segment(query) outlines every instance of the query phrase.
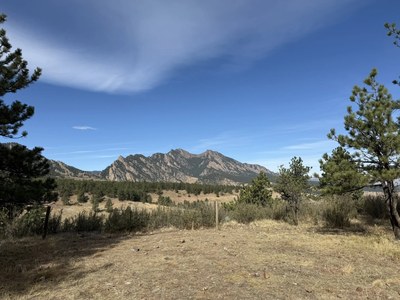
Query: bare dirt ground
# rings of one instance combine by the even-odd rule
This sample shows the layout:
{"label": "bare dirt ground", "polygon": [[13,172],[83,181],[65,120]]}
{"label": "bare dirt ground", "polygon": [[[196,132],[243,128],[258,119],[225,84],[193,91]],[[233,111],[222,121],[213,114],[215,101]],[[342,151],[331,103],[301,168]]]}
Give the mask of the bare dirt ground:
{"label": "bare dirt ground", "polygon": [[0,298],[5,299],[339,299],[400,299],[400,244],[394,241],[389,227],[365,227],[364,232],[330,231],[318,226],[310,225],[291,226],[285,223],[270,221],[261,221],[248,225],[226,223],[221,229],[183,230],[167,229],[146,234],[120,236],[81,234],[62,234],[51,236],[44,241],[39,238],[29,238],[11,241],[2,241],[0,245]]}

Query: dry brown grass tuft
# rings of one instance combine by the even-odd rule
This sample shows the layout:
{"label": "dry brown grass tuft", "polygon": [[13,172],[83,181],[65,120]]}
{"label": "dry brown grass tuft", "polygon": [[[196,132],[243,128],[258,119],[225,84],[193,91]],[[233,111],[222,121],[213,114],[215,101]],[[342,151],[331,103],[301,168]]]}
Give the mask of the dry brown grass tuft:
{"label": "dry brown grass tuft", "polygon": [[144,235],[126,236],[78,235],[67,234],[53,236],[44,241],[33,238],[2,242],[0,249],[0,297],[7,299],[19,298],[25,299],[232,299],[368,299],[400,298],[400,275],[398,271],[400,260],[400,245],[392,239],[390,230],[381,227],[377,228],[371,227],[361,233],[348,231],[327,232],[310,225],[291,226],[287,224],[273,221],[257,221],[247,226],[231,222],[224,225],[221,230],[184,230],[166,229]]}

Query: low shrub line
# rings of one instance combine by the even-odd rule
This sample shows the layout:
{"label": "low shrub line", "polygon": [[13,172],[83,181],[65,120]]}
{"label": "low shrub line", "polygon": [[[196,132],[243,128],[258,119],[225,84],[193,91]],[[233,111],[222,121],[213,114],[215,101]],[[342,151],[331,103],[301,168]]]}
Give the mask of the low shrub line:
{"label": "low shrub line", "polygon": [[[215,227],[215,205],[206,201],[184,202],[179,204],[175,204],[165,198],[156,210],[147,210],[128,207],[109,209],[107,215],[92,211],[88,212],[84,211],[75,216],[61,220],[62,212],[50,216],[48,227],[48,234],[62,232],[107,232],[111,233],[126,232],[140,232],[149,231],[165,227],[174,227],[180,229],[194,229]],[[349,226],[351,219],[356,218],[360,215],[367,216],[372,220],[387,218],[386,208],[383,196],[378,195],[374,196],[369,195],[363,197],[359,200],[355,200],[350,196],[325,197],[318,200],[304,201],[302,205],[299,216],[300,222],[311,222],[334,228],[343,228]],[[290,209],[285,201],[277,199],[265,206],[249,203],[232,202],[220,205],[218,219],[222,222],[233,220],[242,223],[249,223],[257,220],[266,219],[281,220],[292,223]],[[32,208],[17,218],[10,220],[6,211],[0,211],[0,237],[19,237],[37,235],[41,235],[43,231],[45,208],[37,206]]]}

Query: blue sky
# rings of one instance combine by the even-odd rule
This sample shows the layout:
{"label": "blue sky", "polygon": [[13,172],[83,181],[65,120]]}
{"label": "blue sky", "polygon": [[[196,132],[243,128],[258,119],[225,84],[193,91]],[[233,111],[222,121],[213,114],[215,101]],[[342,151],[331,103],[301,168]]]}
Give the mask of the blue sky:
{"label": "blue sky", "polygon": [[283,1],[261,0],[179,0],[117,1],[79,0],[62,1],[40,0],[33,1],[9,0],[2,2],[2,11],[9,16],[4,26],[13,46],[21,48],[31,68],[39,66],[44,70],[41,79],[27,89],[5,97],[6,103],[16,99],[35,106],[35,115],[24,124],[29,136],[18,141],[30,147],[42,145],[46,157],[64,162],[84,170],[102,170],[119,156],[140,153],[146,155],[181,148],[197,154],[210,148],[243,162],[262,164],[275,172],[281,164],[287,165],[293,156],[300,156],[315,172],[319,171],[318,159],[337,145],[325,137],[331,127],[341,131],[352,87],[361,83],[373,67],[379,68],[378,80],[387,86],[396,99],[400,90],[390,83],[400,75],[400,49],[394,47],[383,26],[384,22],[400,22],[400,0],[289,0]]}

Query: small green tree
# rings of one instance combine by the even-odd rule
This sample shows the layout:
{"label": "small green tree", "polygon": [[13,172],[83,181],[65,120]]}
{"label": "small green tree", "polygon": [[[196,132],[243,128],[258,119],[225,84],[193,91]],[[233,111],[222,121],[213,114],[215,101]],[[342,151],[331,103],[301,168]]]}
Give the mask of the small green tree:
{"label": "small green tree", "polygon": [[275,190],[281,195],[282,199],[288,202],[293,214],[293,220],[295,225],[299,224],[298,223],[298,213],[300,209],[300,204],[304,193],[309,187],[308,180],[311,178],[308,174],[311,168],[303,165],[303,162],[301,158],[293,157],[288,168],[281,166],[279,170],[279,174]]}
{"label": "small green tree", "polygon": [[99,211],[99,199],[97,197],[93,197],[92,202],[92,209],[94,213],[95,211],[95,213]]}
{"label": "small green tree", "polygon": [[236,202],[242,203],[255,204],[264,206],[271,205],[273,200],[272,195],[271,185],[269,180],[267,176],[264,172],[260,172],[258,176],[252,180],[250,184],[242,189],[238,198]]}
{"label": "small green tree", "polygon": [[108,198],[105,204],[105,208],[107,212],[111,213],[113,210],[113,204],[110,198]]}
{"label": "small green tree", "polygon": [[103,198],[102,193],[97,191],[97,192],[92,195],[92,200],[91,198],[92,205],[92,209],[94,212],[98,212],[99,210],[99,203],[100,203],[104,200],[104,196]]}
{"label": "small green tree", "polygon": [[339,134],[338,136],[333,128],[328,135],[328,137],[338,142],[341,147],[353,150],[352,158],[369,179],[370,184],[377,184],[381,186],[385,195],[385,199],[393,231],[396,239],[400,239],[400,217],[397,208],[398,202],[395,196],[395,187],[394,180],[400,177],[400,119],[396,113],[400,106],[400,100],[394,100],[385,87],[376,82],[377,70],[373,69],[370,74],[364,81],[366,87],[362,88],[355,86],[352,93],[350,100],[353,105],[348,107],[344,122],[344,127],[348,134]]}
{"label": "small green tree", "polygon": [[360,199],[364,191],[362,189],[368,184],[369,180],[368,176],[363,172],[359,162],[353,159],[353,158],[348,151],[341,147],[338,147],[333,150],[331,157],[326,152],[323,156],[321,160],[319,160],[321,172],[322,172],[321,176],[318,176],[322,194],[337,195],[351,194],[353,199]]}
{"label": "small green tree", "polygon": [[77,201],[80,203],[86,203],[89,199],[90,198],[86,195],[85,194],[83,191],[79,191],[77,197]]}
{"label": "small green tree", "polygon": [[71,196],[69,192],[65,191],[64,191],[61,196],[61,201],[62,201],[64,205],[70,205],[70,196]]}
{"label": "small green tree", "polygon": [[99,203],[101,203],[104,199],[104,198],[101,193],[96,193],[98,192],[94,193],[92,196],[92,200],[91,198],[92,203],[96,201]]}
{"label": "small green tree", "polygon": [[158,201],[158,205],[168,206],[172,206],[173,204],[173,202],[169,196],[159,196]]}

